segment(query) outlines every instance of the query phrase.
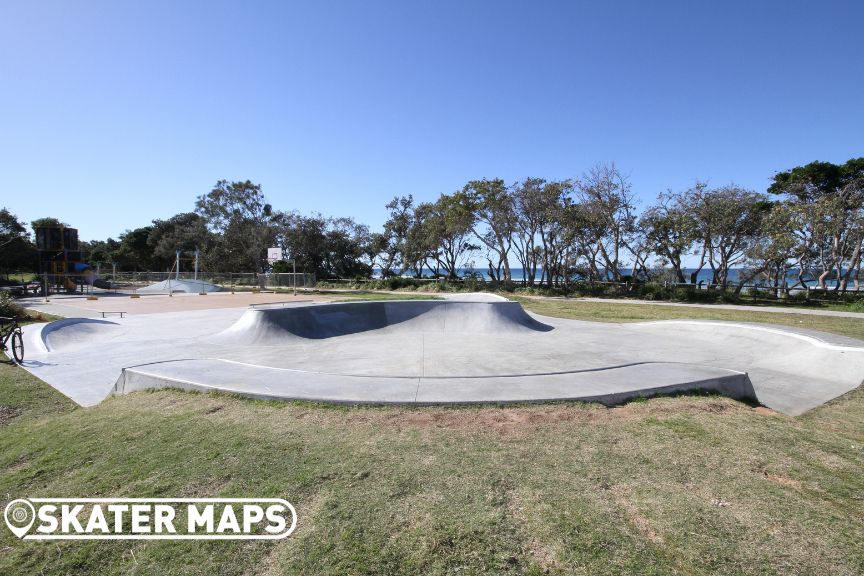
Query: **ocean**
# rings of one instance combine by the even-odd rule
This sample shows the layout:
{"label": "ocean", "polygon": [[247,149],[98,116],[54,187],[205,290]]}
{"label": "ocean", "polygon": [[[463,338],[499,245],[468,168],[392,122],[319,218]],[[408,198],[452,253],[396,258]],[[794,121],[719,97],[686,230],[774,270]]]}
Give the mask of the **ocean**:
{"label": "ocean", "polygon": [[[461,278],[471,273],[479,274],[487,281],[492,280],[486,269],[472,268],[460,268],[458,273]],[[710,268],[703,268],[699,273],[697,277],[697,282],[707,283],[712,280],[712,272]],[[524,269],[520,268],[511,268],[512,280],[516,282],[522,282],[526,277]],[[737,283],[741,269],[730,269],[729,278],[730,283]],[[787,277],[790,285],[797,283],[797,270],[792,270]],[[685,279],[689,282],[691,274],[696,268],[684,268]],[[434,271],[430,269],[424,269],[423,273],[424,277],[433,275]],[[807,284],[813,286],[817,283],[815,278],[807,278]],[[628,268],[621,270],[622,275],[629,275],[632,270]],[[539,281],[541,274],[539,270],[535,276],[535,281]],[[834,285],[833,279],[826,282],[829,287]],[[375,277],[380,277],[380,270],[375,269]]]}

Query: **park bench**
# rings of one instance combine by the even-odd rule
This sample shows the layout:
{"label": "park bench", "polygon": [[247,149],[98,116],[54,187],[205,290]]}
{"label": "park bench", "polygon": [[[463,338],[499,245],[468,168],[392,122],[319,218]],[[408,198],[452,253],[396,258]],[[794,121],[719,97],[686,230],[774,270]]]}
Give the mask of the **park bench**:
{"label": "park bench", "polygon": [[120,318],[124,318],[124,315],[127,313],[124,311],[100,311],[102,318],[106,318],[106,315],[113,314],[119,314]]}

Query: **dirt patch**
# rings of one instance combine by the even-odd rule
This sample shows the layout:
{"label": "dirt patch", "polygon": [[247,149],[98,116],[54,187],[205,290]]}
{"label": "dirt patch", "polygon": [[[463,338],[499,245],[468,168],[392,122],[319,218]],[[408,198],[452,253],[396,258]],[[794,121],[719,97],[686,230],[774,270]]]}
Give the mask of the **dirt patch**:
{"label": "dirt patch", "polygon": [[703,399],[680,397],[682,398],[655,398],[645,401],[633,402],[609,409],[610,414],[617,417],[644,417],[649,416],[653,417],[675,415],[687,413],[732,414],[747,409],[745,405],[737,401],[726,398],[712,398],[707,400]]}
{"label": "dirt patch", "polygon": [[783,418],[788,418],[783,414],[766,407],[762,406],[757,407],[753,408],[754,412],[755,412],[761,415],[776,417]]}
{"label": "dirt patch", "polygon": [[376,423],[387,427],[417,429],[432,428],[443,429],[496,431],[505,435],[520,428],[533,428],[538,426],[577,422],[588,423],[607,410],[570,406],[556,406],[542,408],[526,407],[463,409],[395,410],[391,412],[377,414],[349,415],[346,421],[360,423]]}
{"label": "dirt patch", "polygon": [[801,489],[801,482],[790,478],[766,472],[763,474],[766,480],[785,486],[791,487],[797,489]]}
{"label": "dirt patch", "polygon": [[21,410],[7,406],[0,405],[0,427],[8,425],[11,421],[21,413]]}
{"label": "dirt patch", "polygon": [[539,427],[573,424],[579,425],[620,420],[634,420],[650,417],[677,415],[685,413],[704,413],[722,415],[731,415],[750,408],[731,399],[713,399],[709,400],[676,398],[652,400],[608,408],[601,405],[569,404],[506,407],[391,409],[384,411],[365,410],[360,412],[348,411],[344,423],[351,425],[369,425],[398,429],[430,429],[473,430],[498,433],[504,435],[533,430]]}

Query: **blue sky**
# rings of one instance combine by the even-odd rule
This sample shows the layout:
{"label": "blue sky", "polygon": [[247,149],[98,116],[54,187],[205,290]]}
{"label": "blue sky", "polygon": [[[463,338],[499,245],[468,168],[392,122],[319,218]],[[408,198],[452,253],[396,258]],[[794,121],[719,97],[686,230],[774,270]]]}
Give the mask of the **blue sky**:
{"label": "blue sky", "polygon": [[79,228],[82,239],[101,239],[187,210],[220,179],[252,179],[278,209],[353,217],[377,229],[386,217],[383,205],[396,194],[430,200],[475,178],[576,177],[597,162],[617,162],[646,204],[664,189],[688,187],[697,177],[718,185],[732,182],[763,191],[774,172],[817,159],[838,162],[864,155],[864,45],[860,33],[864,5],[861,1],[637,2],[367,1],[359,2],[73,1],[5,0],[0,8],[0,166],[4,187],[1,203],[25,220],[54,215]]}

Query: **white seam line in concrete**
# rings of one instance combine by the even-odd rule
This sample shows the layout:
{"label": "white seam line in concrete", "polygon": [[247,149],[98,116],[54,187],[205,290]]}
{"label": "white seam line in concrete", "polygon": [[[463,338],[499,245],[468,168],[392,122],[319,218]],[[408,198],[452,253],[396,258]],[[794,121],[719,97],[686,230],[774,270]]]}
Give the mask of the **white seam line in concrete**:
{"label": "white seam line in concrete", "polygon": [[662,321],[655,321],[635,323],[631,325],[635,327],[642,326],[667,324],[682,324],[689,325],[730,327],[741,328],[772,333],[790,337],[804,341],[816,347],[839,351],[864,352],[864,347],[856,347],[844,346],[832,344],[818,338],[790,331],[754,325],[722,322],[678,320],[666,320]]}
{"label": "white seam line in concrete", "polygon": [[437,380],[435,379],[484,380],[502,378],[510,379],[532,377],[562,376],[566,375],[608,371],[645,365],[672,365],[670,364],[709,368],[726,371],[735,374],[747,374],[745,372],[723,367],[668,361],[647,361],[578,370],[571,370],[517,374],[479,375],[445,376],[423,376],[368,374],[345,374],[287,368],[255,364],[222,358],[206,357],[204,358],[186,358],[165,360],[124,367],[124,369],[140,369],[147,366],[152,366],[177,362],[223,362],[252,368],[305,374],[363,379],[420,379]]}

